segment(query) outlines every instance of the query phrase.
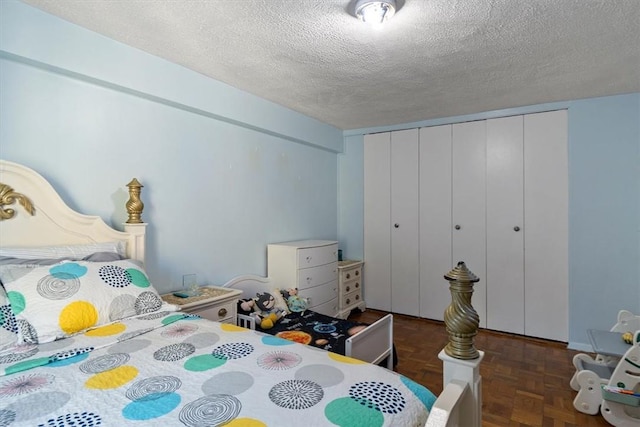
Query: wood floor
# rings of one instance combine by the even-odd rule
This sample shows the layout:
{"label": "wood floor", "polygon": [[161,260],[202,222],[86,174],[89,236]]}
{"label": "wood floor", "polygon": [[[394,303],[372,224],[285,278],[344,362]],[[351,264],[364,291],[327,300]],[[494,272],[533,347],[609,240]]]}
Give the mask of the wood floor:
{"label": "wood floor", "polygon": [[[586,415],[575,410],[572,403],[576,393],[568,385],[575,370],[572,364],[572,358],[578,352],[566,349],[566,344],[480,330],[475,340],[475,347],[486,352],[481,366],[483,401],[483,427],[501,427],[538,426],[569,427],[611,426],[599,415]],[[444,323],[400,315],[394,315],[394,340],[399,360],[397,371],[415,381],[424,385],[438,395],[442,389],[442,363],[437,356],[447,343],[447,336]],[[360,313],[356,310],[349,319],[370,323],[387,313],[371,310]]]}

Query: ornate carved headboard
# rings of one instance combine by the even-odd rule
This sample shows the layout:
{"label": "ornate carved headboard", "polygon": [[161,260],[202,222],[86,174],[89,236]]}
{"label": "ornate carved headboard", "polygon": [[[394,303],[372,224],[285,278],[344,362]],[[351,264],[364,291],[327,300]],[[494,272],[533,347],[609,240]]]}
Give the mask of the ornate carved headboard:
{"label": "ornate carved headboard", "polygon": [[146,224],[141,219],[143,205],[139,197],[142,185],[134,178],[128,185],[130,197],[126,207],[130,218],[124,226],[124,231],[118,231],[108,226],[100,217],[81,214],[69,208],[49,182],[32,169],[10,161],[0,160],[0,245],[5,246],[35,246],[66,245],[118,241],[126,242],[128,257],[144,262],[145,248],[145,234]]}

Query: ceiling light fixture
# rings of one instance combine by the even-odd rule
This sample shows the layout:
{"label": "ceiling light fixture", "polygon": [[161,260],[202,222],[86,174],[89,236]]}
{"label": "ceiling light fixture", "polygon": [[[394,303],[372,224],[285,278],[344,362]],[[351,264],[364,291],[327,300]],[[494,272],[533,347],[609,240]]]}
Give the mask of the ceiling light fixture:
{"label": "ceiling light fixture", "polygon": [[379,25],[390,19],[395,14],[396,8],[396,0],[380,0],[376,1],[370,0],[357,0],[355,8],[355,12],[357,17],[364,22],[370,24]]}

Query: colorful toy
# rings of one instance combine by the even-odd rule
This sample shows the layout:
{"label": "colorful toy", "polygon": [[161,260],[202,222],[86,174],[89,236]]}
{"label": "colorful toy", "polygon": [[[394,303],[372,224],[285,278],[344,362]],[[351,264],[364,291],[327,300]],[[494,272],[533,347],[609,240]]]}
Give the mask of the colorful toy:
{"label": "colorful toy", "polygon": [[284,298],[287,303],[288,307],[291,312],[304,312],[308,307],[308,302],[306,299],[302,298],[298,295],[298,288],[292,288],[281,292]]}
{"label": "colorful toy", "polygon": [[269,293],[257,293],[253,301],[254,302],[252,316],[258,325],[263,329],[269,329],[273,327],[277,321],[281,319],[286,313],[281,309],[277,308],[275,298]]}

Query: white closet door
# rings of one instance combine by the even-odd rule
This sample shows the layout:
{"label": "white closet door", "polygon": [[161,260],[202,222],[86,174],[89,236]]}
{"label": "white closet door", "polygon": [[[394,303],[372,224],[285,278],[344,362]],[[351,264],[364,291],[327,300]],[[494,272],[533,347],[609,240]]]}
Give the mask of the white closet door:
{"label": "white closet door", "polygon": [[391,221],[387,227],[391,227],[391,309],[394,313],[398,313],[419,316],[419,269],[418,186],[419,182],[418,171],[418,129],[391,132]]}
{"label": "white closet door", "polygon": [[487,291],[487,328],[520,334],[524,334],[524,252],[523,161],[523,116],[515,116],[503,118],[487,120],[487,179],[486,188],[487,230],[486,241],[487,271],[486,275]]}
{"label": "white closet door", "polygon": [[525,335],[543,337],[566,342],[568,338],[568,157],[567,134],[567,110],[550,112],[526,115],[524,119],[525,161],[525,192],[524,196],[525,214],[525,246],[526,250],[525,269]]}
{"label": "white closet door", "polygon": [[481,279],[474,287],[474,293],[472,303],[480,318],[480,327],[486,327],[486,250],[485,237],[486,225],[485,221],[486,213],[485,208],[486,158],[486,121],[477,121],[453,125],[452,153],[453,159],[452,178],[452,214],[453,222],[452,243],[453,263],[464,261],[469,269]]}
{"label": "white closet door", "polygon": [[390,159],[391,153],[390,132],[377,134],[365,135],[364,141],[364,275],[366,282],[363,292],[366,305],[371,308],[387,311],[391,311],[391,250],[390,227],[391,219],[390,196]]}
{"label": "white closet door", "polygon": [[419,171],[420,249],[420,316],[437,320],[444,320],[444,312],[450,303],[451,299],[448,283],[443,277],[452,267],[451,233],[452,191],[451,179],[452,169],[452,125],[444,125],[420,129],[419,143],[420,167]]}

